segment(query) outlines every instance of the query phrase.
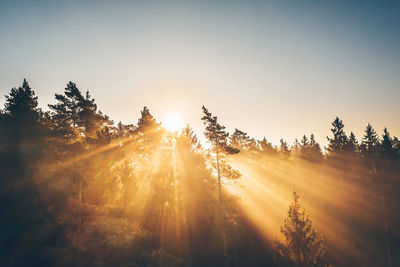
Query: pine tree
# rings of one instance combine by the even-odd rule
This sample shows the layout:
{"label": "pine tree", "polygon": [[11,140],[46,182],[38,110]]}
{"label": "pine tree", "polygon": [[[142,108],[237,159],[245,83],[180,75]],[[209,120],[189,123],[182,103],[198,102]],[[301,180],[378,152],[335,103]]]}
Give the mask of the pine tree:
{"label": "pine tree", "polygon": [[291,148],[291,153],[295,154],[299,153],[300,149],[300,143],[296,137],[293,145]]}
{"label": "pine tree", "polygon": [[202,108],[204,115],[201,119],[206,127],[204,134],[211,144],[211,152],[214,156],[214,159],[212,159],[212,166],[216,169],[217,173],[218,183],[219,196],[219,200],[220,214],[222,207],[222,196],[221,181],[222,177],[233,180],[239,178],[240,174],[231,167],[224,159],[224,154],[237,154],[240,150],[233,147],[228,143],[229,134],[225,131],[225,127],[218,123],[217,117],[212,115],[204,106]]}
{"label": "pine tree", "polygon": [[395,153],[396,156],[399,157],[400,157],[400,139],[395,136],[393,138],[393,149]]}
{"label": "pine tree", "polygon": [[182,136],[184,140],[185,143],[187,143],[193,152],[197,152],[201,150],[202,148],[200,143],[197,137],[192,128],[188,125],[186,127],[182,129]]}
{"label": "pine tree", "polygon": [[6,101],[5,105],[4,112],[10,116],[19,120],[25,120],[25,124],[27,119],[37,119],[37,108],[38,104],[37,97],[34,92],[30,87],[26,79],[24,79],[22,86],[17,88],[12,88],[10,93],[6,97]]}
{"label": "pine tree", "polygon": [[320,161],[324,158],[323,157],[322,151],[320,145],[315,139],[315,138],[314,134],[311,134],[310,139],[309,145],[310,153],[310,159],[313,161]]}
{"label": "pine tree", "polygon": [[248,134],[238,129],[235,129],[234,133],[231,135],[230,140],[230,144],[234,147],[238,149],[245,149],[250,138],[246,135]]}
{"label": "pine tree", "polygon": [[73,122],[78,119],[73,117],[74,115],[71,109],[72,104],[69,98],[64,95],[55,94],[55,98],[59,102],[53,105],[48,105],[51,111],[52,111],[51,116],[55,126],[55,130],[58,136],[62,137],[67,143],[73,141],[76,137],[77,133],[73,123]]}
{"label": "pine tree", "polygon": [[326,251],[323,239],[314,229],[311,221],[309,217],[301,207],[299,203],[299,195],[294,191],[293,194],[293,201],[289,206],[287,219],[284,220],[284,224],[281,228],[281,232],[285,240],[282,242],[277,239],[275,240],[276,246],[276,256],[278,261],[292,266],[305,267],[324,266],[321,262]]}
{"label": "pine tree", "polygon": [[87,91],[84,98],[79,102],[80,109],[78,113],[79,119],[79,126],[84,127],[86,136],[94,136],[97,132],[102,130],[104,126],[105,127],[110,127],[113,123],[108,116],[104,115],[101,111],[97,109],[97,104],[95,104],[95,99],[91,97],[89,91]]}
{"label": "pine tree", "polygon": [[303,135],[303,136],[300,143],[302,148],[306,148],[305,149],[308,147],[309,143],[308,139],[306,135]]}
{"label": "pine tree", "polygon": [[345,145],[347,141],[347,137],[343,129],[344,125],[341,120],[340,120],[337,116],[332,124],[333,128],[331,130],[333,134],[333,138],[331,138],[327,137],[327,138],[329,142],[327,150],[329,152],[328,155],[333,157],[337,156],[337,154],[342,152],[344,149]]}
{"label": "pine tree", "polygon": [[290,152],[291,153],[288,145],[287,142],[282,139],[280,139],[280,144],[279,151],[287,160],[290,156]]}
{"label": "pine tree", "polygon": [[357,140],[353,132],[351,132],[349,137],[347,141],[345,150],[348,152],[353,154],[354,155],[358,153],[359,151],[359,145]]}
{"label": "pine tree", "polygon": [[382,136],[381,147],[382,154],[387,157],[393,157],[395,152],[393,146],[393,140],[388,131],[386,127],[384,128],[384,132]]}
{"label": "pine tree", "polygon": [[363,157],[365,158],[369,158],[374,157],[377,151],[379,143],[379,139],[378,135],[372,126],[368,123],[367,128],[366,126],[365,134],[362,139],[361,145]]}
{"label": "pine tree", "polygon": [[298,145],[297,152],[301,159],[313,162],[321,161],[323,157],[323,155],[319,144],[315,139],[314,134],[311,134],[310,139],[308,139],[306,135],[303,136],[300,143]]}
{"label": "pine tree", "polygon": [[37,171],[43,163],[43,156],[46,148],[49,129],[46,114],[38,108],[38,98],[25,79],[19,88],[12,88],[9,94],[5,96],[6,100],[0,116],[1,123],[0,134],[1,138],[0,149],[0,200],[1,204],[0,211],[0,226],[2,230],[0,234],[0,257],[2,261],[1,266],[14,266],[45,265],[37,255],[38,247],[47,242],[52,229],[47,216],[48,214],[42,201],[35,178],[41,178]]}
{"label": "pine tree", "polygon": [[64,93],[68,100],[67,105],[68,103],[70,117],[72,121],[72,126],[75,127],[79,126],[79,112],[81,112],[81,109],[80,104],[84,99],[84,98],[81,92],[77,87],[76,84],[70,81],[65,89]]}
{"label": "pine tree", "polygon": [[154,152],[155,148],[159,145],[161,140],[162,130],[161,126],[155,119],[152,115],[146,105],[141,112],[141,116],[139,119],[134,132],[137,137],[136,141],[137,140],[139,145],[138,150],[143,156],[146,159]]}
{"label": "pine tree", "polygon": [[261,141],[257,141],[259,148],[260,149],[262,153],[266,154],[270,154],[275,153],[277,152],[276,148],[264,137]]}
{"label": "pine tree", "polygon": [[121,138],[122,137],[127,137],[132,136],[132,135],[134,132],[134,128],[133,124],[124,125],[121,121],[117,124],[117,130],[116,128],[117,133],[117,137]]}
{"label": "pine tree", "polygon": [[6,97],[5,106],[3,115],[6,131],[6,141],[13,150],[12,154],[17,156],[16,162],[32,165],[30,160],[36,160],[43,150],[45,144],[45,140],[49,125],[45,125],[44,114],[38,107],[38,99],[34,92],[30,87],[25,78],[21,87],[16,88],[12,88],[10,93]]}
{"label": "pine tree", "polygon": [[136,132],[143,134],[153,131],[159,127],[159,125],[154,118],[147,107],[145,106],[141,112],[141,117],[139,118],[136,130]]}
{"label": "pine tree", "polygon": [[303,135],[303,136],[300,142],[300,149],[301,157],[306,159],[307,158],[308,158],[309,143],[308,139],[306,135]]}
{"label": "pine tree", "polygon": [[74,139],[81,136],[89,138],[97,137],[97,132],[102,130],[105,127],[109,127],[114,123],[107,116],[102,114],[97,108],[97,105],[88,90],[84,97],[74,82],[69,82],[64,91],[64,95],[56,94],[55,98],[59,102],[53,105],[48,105],[52,112],[53,119],[56,124],[58,133],[68,139]]}

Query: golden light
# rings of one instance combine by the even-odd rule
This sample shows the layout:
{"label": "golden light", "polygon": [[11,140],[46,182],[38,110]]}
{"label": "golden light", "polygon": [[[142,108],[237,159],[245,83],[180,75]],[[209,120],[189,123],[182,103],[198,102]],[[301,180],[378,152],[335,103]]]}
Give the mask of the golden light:
{"label": "golden light", "polygon": [[180,116],[179,116],[175,114],[169,114],[163,119],[162,124],[168,130],[172,132],[175,132],[179,130],[184,127],[181,120]]}

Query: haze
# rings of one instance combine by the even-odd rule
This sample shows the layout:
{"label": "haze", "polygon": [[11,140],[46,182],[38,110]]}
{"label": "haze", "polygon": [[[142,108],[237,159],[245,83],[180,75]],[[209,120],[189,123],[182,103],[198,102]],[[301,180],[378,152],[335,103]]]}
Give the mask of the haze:
{"label": "haze", "polygon": [[200,107],[204,104],[218,114],[225,114],[221,119],[229,130],[246,128],[249,135],[259,138],[265,136],[276,145],[281,137],[291,143],[307,129],[324,145],[330,132],[330,123],[336,115],[342,118],[348,131],[353,130],[359,139],[368,121],[380,132],[386,125],[395,136],[400,134],[399,104],[400,58],[399,49],[400,41],[398,5],[386,3],[375,4],[368,1],[357,2],[301,1],[303,3],[250,1],[242,2],[144,1],[0,1],[0,90],[3,95],[26,78],[39,97],[39,104],[43,107],[48,103],[54,103],[54,93],[61,93],[70,79],[81,88],[90,90],[102,111],[118,121],[135,123],[142,107],[147,105],[155,116],[161,118],[165,112],[179,113],[199,134],[203,132],[198,118],[201,114]]}

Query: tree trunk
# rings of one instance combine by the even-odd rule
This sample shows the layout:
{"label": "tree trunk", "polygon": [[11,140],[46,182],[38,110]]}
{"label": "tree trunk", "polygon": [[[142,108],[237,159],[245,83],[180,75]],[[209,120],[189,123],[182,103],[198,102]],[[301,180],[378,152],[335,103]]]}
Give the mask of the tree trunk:
{"label": "tree trunk", "polygon": [[222,208],[222,197],[221,178],[219,162],[219,149],[218,144],[217,142],[216,148],[216,152],[217,170],[218,180],[219,200],[219,219],[222,227],[222,231],[223,247],[225,260],[225,266],[229,266],[229,262],[227,250],[227,244],[225,228],[225,221],[223,217]]}
{"label": "tree trunk", "polygon": [[219,199],[219,212],[221,219],[222,217],[222,200],[221,183],[221,179],[219,163],[219,153],[218,144],[216,147],[216,152],[217,170],[218,181]]}
{"label": "tree trunk", "polygon": [[79,203],[78,220],[78,235],[77,239],[78,259],[78,265],[80,262],[81,243],[80,245],[81,238],[80,236],[81,234],[81,227],[82,217],[81,213],[82,203],[82,176],[80,171],[79,173],[79,179],[78,198]]}

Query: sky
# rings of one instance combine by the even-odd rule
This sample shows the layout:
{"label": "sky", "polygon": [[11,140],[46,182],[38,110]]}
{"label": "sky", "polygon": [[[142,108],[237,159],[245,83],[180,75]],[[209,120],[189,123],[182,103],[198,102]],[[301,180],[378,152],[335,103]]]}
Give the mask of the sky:
{"label": "sky", "polygon": [[370,1],[128,1],[36,1],[0,0],[0,95],[6,95],[12,87],[20,86],[25,77],[39,98],[39,105],[46,110],[48,104],[55,103],[54,93],[62,93],[69,80],[75,82],[82,91],[90,90],[100,110],[116,122],[136,123],[144,106],[149,107],[152,114],[161,121],[169,114],[177,114],[201,136],[203,131],[201,108],[204,104],[231,133],[236,127],[259,139],[265,137],[275,145],[282,137],[290,143],[304,134],[314,133],[318,142],[326,145],[332,122],[337,115],[344,121],[346,134],[353,130],[359,141],[368,122],[380,133],[387,126],[392,135],[400,136],[400,2]]}

